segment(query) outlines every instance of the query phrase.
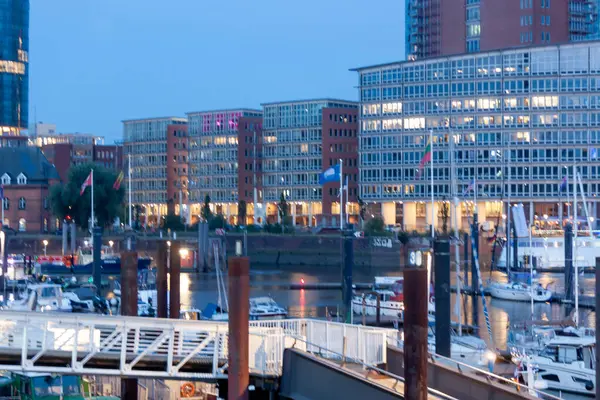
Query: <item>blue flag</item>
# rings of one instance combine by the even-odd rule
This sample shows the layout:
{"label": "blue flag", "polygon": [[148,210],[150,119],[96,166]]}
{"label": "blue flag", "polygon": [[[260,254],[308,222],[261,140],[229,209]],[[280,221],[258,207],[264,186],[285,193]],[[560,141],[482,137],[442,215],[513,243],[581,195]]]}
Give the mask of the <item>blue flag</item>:
{"label": "blue flag", "polygon": [[319,175],[319,184],[323,185],[323,184],[331,182],[339,182],[340,180],[340,166],[338,163],[337,165],[330,167],[321,173]]}
{"label": "blue flag", "polygon": [[564,176],[560,186],[560,191],[562,192],[566,190],[567,188],[567,178],[568,177]]}

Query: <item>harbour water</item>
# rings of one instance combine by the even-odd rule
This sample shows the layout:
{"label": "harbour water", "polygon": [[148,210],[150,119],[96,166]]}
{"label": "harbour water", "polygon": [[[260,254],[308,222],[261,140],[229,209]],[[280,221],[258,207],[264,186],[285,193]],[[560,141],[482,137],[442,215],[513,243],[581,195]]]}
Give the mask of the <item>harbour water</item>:
{"label": "harbour water", "polygon": [[[326,309],[335,310],[342,305],[341,290],[289,290],[289,283],[300,283],[302,278],[307,283],[340,282],[340,271],[333,268],[313,268],[309,267],[281,270],[269,268],[253,268],[250,279],[252,296],[270,295],[281,305],[289,309],[289,317],[326,317]],[[475,325],[480,326],[480,336],[495,348],[505,349],[509,324],[520,324],[532,320],[530,303],[515,302],[486,298],[492,327],[492,342],[487,333],[483,311],[482,297],[473,298],[464,295],[461,311],[467,322],[473,324],[473,300],[478,310],[478,318]],[[208,302],[216,302],[218,297],[216,277],[214,273],[195,273],[183,274],[181,280],[181,295],[182,307],[203,309]],[[564,320],[573,312],[572,307],[556,303],[535,303],[533,320]],[[564,292],[564,274],[543,273],[538,276],[541,283],[560,293]],[[362,270],[356,270],[352,281],[364,283],[373,282],[375,276],[393,276],[402,274],[395,272],[369,272]],[[595,279],[593,274],[580,275],[580,290],[583,295],[594,296]],[[582,326],[595,327],[595,310],[580,308],[580,319]],[[492,279],[500,280],[505,279],[505,274],[484,272],[483,280]],[[456,295],[452,294],[452,311],[455,312]]]}

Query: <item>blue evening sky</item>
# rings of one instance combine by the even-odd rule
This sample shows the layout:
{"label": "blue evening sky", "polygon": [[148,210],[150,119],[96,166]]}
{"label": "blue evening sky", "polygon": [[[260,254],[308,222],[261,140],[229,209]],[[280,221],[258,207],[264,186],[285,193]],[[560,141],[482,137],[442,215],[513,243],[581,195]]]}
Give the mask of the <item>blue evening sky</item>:
{"label": "blue evening sky", "polygon": [[238,107],[259,108],[262,102],[328,97],[357,100],[357,73],[349,72],[349,68],[403,59],[404,52],[404,0],[379,0],[372,2],[350,0],[31,0],[30,43],[30,119],[57,124],[58,132],[88,132],[106,136],[108,142],[121,139],[123,119],[168,116],[184,116],[185,112]]}

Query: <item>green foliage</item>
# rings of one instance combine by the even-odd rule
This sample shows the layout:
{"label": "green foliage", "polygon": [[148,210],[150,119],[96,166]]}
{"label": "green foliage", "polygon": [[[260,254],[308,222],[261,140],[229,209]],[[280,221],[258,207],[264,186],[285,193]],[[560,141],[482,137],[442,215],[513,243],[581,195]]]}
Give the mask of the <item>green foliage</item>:
{"label": "green foliage", "polygon": [[163,229],[167,230],[168,228],[172,231],[181,231],[185,229],[185,226],[182,219],[179,215],[171,214],[169,214],[164,218],[163,223]]}
{"label": "green foliage", "polygon": [[211,200],[209,195],[207,194],[205,197],[204,201],[204,205],[202,206],[201,215],[204,221],[209,222],[213,216],[212,212],[210,208],[210,204]]}
{"label": "green foliage", "polygon": [[364,221],[367,207],[366,208],[366,204],[359,196],[358,201],[359,209],[359,213],[361,221]]}
{"label": "green foliage", "polygon": [[247,206],[246,201],[242,200],[238,203],[238,221],[240,225],[246,225],[247,211]]}
{"label": "green foliage", "polygon": [[405,231],[399,231],[398,234],[398,239],[402,245],[407,245],[410,239],[410,238],[409,234]]}
{"label": "green foliage", "polygon": [[285,197],[284,193],[282,192],[280,196],[280,200],[278,204],[278,206],[279,216],[282,221],[285,221],[285,217],[289,214],[289,206]]}
{"label": "green foliage", "polygon": [[257,233],[262,231],[262,229],[259,225],[251,224],[246,226],[246,229],[248,233]]}
{"label": "green foliage", "polygon": [[216,214],[210,219],[208,223],[209,227],[209,230],[221,229],[225,228],[226,222],[224,216],[220,214]]}
{"label": "green foliage", "polygon": [[75,166],[70,169],[67,183],[54,185],[50,190],[50,203],[53,213],[62,220],[69,216],[81,227],[87,230],[91,214],[91,187],[87,187],[84,193],[80,195],[81,186],[93,168],[94,171],[94,188],[95,218],[99,226],[103,227],[113,222],[122,212],[125,190],[123,185],[116,191],[113,186],[118,174],[106,168],[95,164],[83,164]]}
{"label": "green foliage", "polygon": [[365,228],[365,232],[370,235],[377,234],[381,234],[386,232],[385,229],[385,224],[383,219],[379,217],[376,217],[371,219],[366,223]]}

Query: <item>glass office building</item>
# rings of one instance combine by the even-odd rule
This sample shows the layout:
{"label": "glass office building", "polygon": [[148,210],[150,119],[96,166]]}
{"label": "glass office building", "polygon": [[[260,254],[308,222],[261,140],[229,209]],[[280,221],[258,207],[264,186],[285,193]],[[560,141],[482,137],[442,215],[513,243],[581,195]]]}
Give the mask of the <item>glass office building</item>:
{"label": "glass office building", "polygon": [[[600,42],[582,42],[576,44],[554,45],[506,50],[394,63],[358,68],[360,99],[360,197],[368,202],[371,213],[381,215],[387,224],[403,224],[408,229],[426,227],[431,218],[431,192],[430,177],[433,172],[434,222],[440,227],[442,203],[458,197],[460,201],[458,212],[465,227],[466,217],[473,209],[474,193],[468,185],[476,179],[477,202],[480,219],[495,222],[505,213],[506,202],[523,203],[529,221],[540,219],[560,221],[567,215],[570,198],[566,195],[573,192],[573,167],[576,166],[583,179],[583,189],[591,216],[595,218],[600,184]],[[417,170],[431,132],[433,139],[433,171],[429,164],[421,171]],[[569,176],[568,189],[560,190],[565,176]]]}
{"label": "glass office building", "polygon": [[18,135],[22,129],[27,129],[28,123],[28,72],[29,28],[29,0],[0,0],[0,135]]}

